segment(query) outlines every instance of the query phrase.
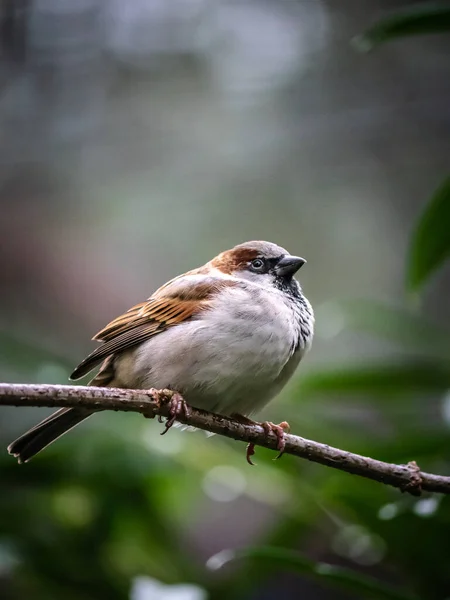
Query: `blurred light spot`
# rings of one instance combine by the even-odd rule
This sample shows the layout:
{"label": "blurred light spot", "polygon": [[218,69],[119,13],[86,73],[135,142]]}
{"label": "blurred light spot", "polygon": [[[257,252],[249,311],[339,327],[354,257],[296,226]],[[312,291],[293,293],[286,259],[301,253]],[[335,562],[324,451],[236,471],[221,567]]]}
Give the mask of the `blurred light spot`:
{"label": "blurred light spot", "polygon": [[44,363],[38,367],[35,377],[36,379],[36,383],[57,384],[66,383],[68,379],[68,373],[67,369],[55,363]]}
{"label": "blurred light spot", "polygon": [[223,465],[225,466],[217,466],[208,471],[204,477],[202,486],[205,494],[214,500],[220,502],[229,502],[235,500],[245,491],[246,485],[246,479],[240,470],[231,466]]}
{"label": "blurred light spot", "polygon": [[53,509],[58,519],[67,524],[76,527],[83,527],[87,525],[93,520],[95,513],[95,506],[92,495],[85,489],[76,487],[66,488],[55,493],[52,499]]}
{"label": "blurred light spot", "polygon": [[[287,478],[282,477],[277,474],[271,473],[270,478],[271,476],[272,485],[268,486],[265,478],[252,481],[251,489],[253,497],[262,502],[268,503],[272,505],[278,506],[289,503],[294,492]],[[302,505],[303,500],[297,499],[296,506],[298,510]]]}
{"label": "blurred light spot", "polygon": [[335,537],[333,541],[333,548],[336,553],[350,559],[359,564],[367,566],[373,565],[379,563],[383,558],[387,547],[381,537],[370,532],[361,526],[355,525],[351,525],[341,529]]}
{"label": "blurred light spot", "polygon": [[110,49],[123,60],[137,67],[149,68],[153,57],[160,55],[172,55],[193,53],[197,47],[196,38],[200,21],[210,8],[207,0],[148,0],[134,0],[134,2],[125,2],[121,0],[110,0],[107,21],[107,43]]}
{"label": "blurred light spot", "polygon": [[206,59],[210,61],[210,71],[220,89],[233,101],[248,105],[267,100],[267,94],[280,88],[310,66],[313,53],[323,44],[328,23],[327,14],[319,0],[310,0],[302,3],[234,2],[223,2],[217,3],[208,23],[204,27],[204,39],[209,38],[210,46],[205,48]]}
{"label": "blurred light spot", "polygon": [[140,576],[133,579],[130,595],[130,600],[206,600],[207,596],[206,591],[198,586],[191,584],[186,584],[166,585],[155,579],[144,576]]}
{"label": "blurred light spot", "polygon": [[450,427],[450,389],[443,397],[441,410],[443,419],[446,425]]}
{"label": "blurred light spot", "polygon": [[19,560],[11,549],[7,544],[0,543],[0,576],[6,576],[13,570],[15,566],[19,564]]}
{"label": "blurred light spot", "polygon": [[223,550],[209,558],[206,563],[206,567],[211,570],[218,570],[222,568],[225,564],[231,561],[235,558],[235,552],[231,550],[227,549]]}
{"label": "blurred light spot", "polygon": [[316,330],[316,334],[323,339],[332,339],[342,332],[346,327],[345,318],[343,312],[335,305],[327,302],[320,305],[316,310],[316,321],[317,325]]}
{"label": "blurred light spot", "polygon": [[[155,450],[162,454],[169,455],[175,455],[180,453],[185,446],[186,439],[180,431],[173,430],[170,436],[161,436],[156,432],[154,427],[146,427],[144,431],[143,430],[142,440],[145,446],[149,449],[153,451]],[[161,423],[160,427],[165,427]]]}
{"label": "blurred light spot", "polygon": [[373,49],[374,45],[366,36],[362,35],[358,35],[351,39],[351,43],[354,48],[359,51],[364,53],[368,52]]}
{"label": "blurred light spot", "polygon": [[317,574],[322,575],[330,575],[334,573],[335,572],[335,568],[334,566],[327,563],[317,563],[315,566],[315,570]]}
{"label": "blurred light spot", "polygon": [[425,517],[430,517],[435,513],[439,506],[439,499],[435,497],[425,498],[427,499],[418,500],[415,504],[413,508],[413,512],[418,516]]}
{"label": "blurred light spot", "polygon": [[390,520],[397,516],[399,511],[399,508],[397,504],[393,503],[388,503],[390,504],[386,504],[380,508],[378,514],[378,518],[381,520]]}

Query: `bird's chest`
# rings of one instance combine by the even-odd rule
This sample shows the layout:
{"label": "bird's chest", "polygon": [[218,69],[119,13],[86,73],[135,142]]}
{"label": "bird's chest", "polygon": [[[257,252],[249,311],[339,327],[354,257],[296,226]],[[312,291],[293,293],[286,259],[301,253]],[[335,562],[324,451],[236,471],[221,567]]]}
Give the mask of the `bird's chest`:
{"label": "bird's chest", "polygon": [[199,325],[199,337],[207,336],[208,340],[199,340],[205,360],[201,364],[199,377],[208,382],[212,381],[240,394],[242,390],[263,389],[277,380],[285,366],[296,352],[299,340],[299,329],[295,314],[291,308],[271,297],[247,298],[239,303],[234,299],[208,314]]}
{"label": "bird's chest", "polygon": [[301,322],[295,309],[275,294],[251,293],[246,290],[233,290],[228,294],[223,294],[211,309],[204,312],[197,318],[176,326],[153,338],[137,349],[134,356],[135,369],[141,387],[171,388],[180,391],[188,402],[194,406],[225,414],[236,412],[248,415],[259,409],[278,393],[293,373],[305,350],[305,345],[301,333]]}
{"label": "bird's chest", "polygon": [[224,414],[238,413],[248,416],[259,410],[280,391],[293,373],[303,353],[296,348],[298,338],[292,323],[292,316],[287,310],[268,314],[260,309],[261,305],[250,310],[242,309],[233,314],[228,314],[228,319],[207,330],[214,333],[207,344],[203,346],[203,350],[209,349],[201,363],[195,377],[195,401],[199,406]]}

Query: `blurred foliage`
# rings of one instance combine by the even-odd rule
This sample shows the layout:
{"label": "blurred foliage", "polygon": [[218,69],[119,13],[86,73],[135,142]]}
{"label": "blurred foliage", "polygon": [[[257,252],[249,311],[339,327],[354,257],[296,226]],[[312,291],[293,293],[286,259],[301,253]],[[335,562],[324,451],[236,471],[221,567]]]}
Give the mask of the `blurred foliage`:
{"label": "blurred foliage", "polygon": [[[159,588],[159,599],[179,600],[170,584],[191,583],[205,590],[210,600],[291,598],[369,598],[446,600],[450,595],[449,555],[450,498],[431,496],[415,499],[388,487],[290,457],[272,463],[273,453],[259,448],[257,469],[246,467],[243,445],[216,438],[176,431],[161,439],[158,424],[133,415],[102,415],[62,439],[29,464],[20,467],[4,453],[0,454],[0,596],[6,600],[112,599],[157,600],[142,578],[139,588],[132,584],[145,575],[169,585]],[[301,373],[284,396],[283,414],[295,432],[350,450],[396,463],[415,459],[424,471],[447,473],[450,467],[450,330],[433,320],[432,312],[403,303],[395,306],[370,299],[332,299],[317,310],[318,342],[336,338],[339,348],[351,343],[352,335],[381,341],[387,348],[374,356],[354,355],[346,363],[339,357]],[[30,334],[24,322],[0,334],[0,367],[4,378],[63,383],[77,352],[51,348],[47,336]],[[418,292],[449,256],[450,186],[448,179],[426,205],[411,238],[406,267],[407,290]],[[449,7],[428,3],[381,21],[357,40],[361,48],[368,49],[400,36],[449,30]],[[10,440],[26,426],[14,408],[0,422],[0,432]],[[266,211],[277,205],[278,188],[268,194]],[[121,239],[126,224],[121,222],[114,234]],[[108,189],[102,202],[105,208],[114,190]],[[217,215],[229,197],[217,202]],[[310,578],[316,587],[305,587]]]}
{"label": "blurred foliage", "polygon": [[381,20],[353,40],[355,47],[363,51],[368,51],[372,50],[379,45],[403,37],[419,35],[426,35],[447,32],[450,30],[450,5],[445,2],[429,2],[425,3],[413,5],[395,13],[391,16]]}
{"label": "blurred foliage", "polygon": [[408,268],[408,285],[413,290],[419,288],[444,261],[450,257],[450,234],[449,230],[450,216],[450,176],[435,193],[420,221],[412,239]]}
{"label": "blurred foliage", "polygon": [[255,548],[248,548],[238,551],[223,551],[209,560],[208,564],[214,569],[220,568],[230,561],[242,559],[255,562],[262,568],[269,571],[276,571],[280,568],[293,570],[331,586],[341,588],[351,592],[360,598],[376,599],[383,598],[387,600],[417,600],[417,596],[403,593],[392,587],[383,584],[372,578],[361,575],[352,570],[325,563],[318,563],[309,560],[299,553],[279,548],[262,546]]}

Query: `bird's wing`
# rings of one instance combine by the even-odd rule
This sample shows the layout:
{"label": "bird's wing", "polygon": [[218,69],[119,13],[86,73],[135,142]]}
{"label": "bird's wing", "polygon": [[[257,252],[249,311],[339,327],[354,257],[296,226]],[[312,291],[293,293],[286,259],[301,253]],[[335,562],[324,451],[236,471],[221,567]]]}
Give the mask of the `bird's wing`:
{"label": "bird's wing", "polygon": [[130,308],[127,312],[113,320],[92,338],[103,343],[84,359],[71,375],[71,379],[77,379],[84,376],[103,360],[112,355],[120,353],[147,340],[169,328],[195,317],[211,306],[217,293],[226,286],[235,285],[232,280],[216,277],[208,277],[188,274],[174,279],[157,290],[148,300]]}

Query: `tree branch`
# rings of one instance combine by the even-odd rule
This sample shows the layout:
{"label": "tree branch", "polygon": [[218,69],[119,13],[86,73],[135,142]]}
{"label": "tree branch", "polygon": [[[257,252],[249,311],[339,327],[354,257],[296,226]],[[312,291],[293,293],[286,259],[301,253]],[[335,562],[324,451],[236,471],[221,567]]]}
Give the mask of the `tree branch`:
{"label": "tree branch", "polygon": [[[108,410],[137,412],[152,418],[158,415],[165,417],[170,416],[168,403],[174,392],[151,390],[146,391],[78,386],[0,384],[0,406],[57,407],[82,407],[94,410]],[[405,492],[418,496],[422,491],[437,492],[450,495],[450,477],[421,472],[414,461],[404,465],[391,464],[345,451],[320,443],[289,434],[285,434],[285,453],[293,455],[343,471],[396,487]],[[236,440],[250,443],[272,449],[277,448],[277,438],[271,432],[268,436],[260,424],[244,424],[233,419],[190,407],[188,414],[183,414],[176,418],[182,423]]]}

